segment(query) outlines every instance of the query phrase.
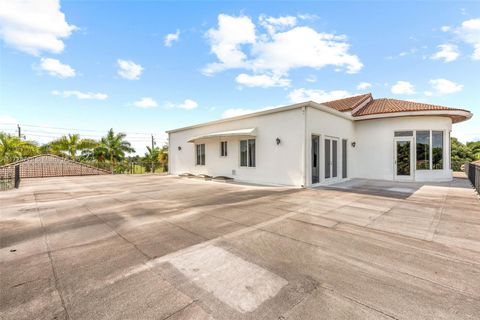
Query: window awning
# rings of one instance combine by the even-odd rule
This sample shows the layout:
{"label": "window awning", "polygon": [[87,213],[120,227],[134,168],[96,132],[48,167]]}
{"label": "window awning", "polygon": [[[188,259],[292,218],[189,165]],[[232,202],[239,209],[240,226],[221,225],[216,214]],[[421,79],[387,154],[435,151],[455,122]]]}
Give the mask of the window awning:
{"label": "window awning", "polygon": [[191,138],[187,141],[192,143],[198,140],[203,140],[216,138],[229,137],[255,137],[256,135],[256,128],[250,128],[246,129],[242,129],[238,130],[226,131],[210,133],[203,135]]}

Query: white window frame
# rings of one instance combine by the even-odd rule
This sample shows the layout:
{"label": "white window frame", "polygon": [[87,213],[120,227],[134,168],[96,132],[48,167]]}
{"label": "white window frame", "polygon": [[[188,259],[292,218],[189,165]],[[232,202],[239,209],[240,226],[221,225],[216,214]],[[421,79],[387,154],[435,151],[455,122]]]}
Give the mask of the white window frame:
{"label": "white window frame", "polygon": [[[239,140],[239,167],[244,168],[256,168],[256,163],[257,163],[256,159],[257,151],[257,145],[256,138],[251,138],[253,139],[245,139]],[[255,141],[255,145],[254,149],[255,153],[255,157],[254,162],[255,162],[255,166],[251,166],[250,161],[249,162],[250,156],[249,145],[248,141],[251,141],[249,140],[253,140]],[[242,154],[241,147],[242,141],[245,141],[247,144],[247,157],[246,162],[247,160],[247,164],[246,166],[242,165],[242,161],[241,160]]]}
{"label": "white window frame", "polygon": [[[205,143],[200,144],[195,144],[195,165],[198,166],[205,166],[206,160],[206,147]],[[201,152],[199,154],[199,148],[201,150],[202,148],[202,144],[203,146],[203,164],[202,161],[202,156]],[[201,159],[200,160],[200,161],[197,160]],[[200,159],[199,157],[200,155]]]}
{"label": "white window frame", "polygon": [[[431,129],[430,132],[430,170],[435,171],[445,170],[446,169],[445,166],[446,162],[445,159],[445,150],[446,152],[445,143],[445,130],[437,130]],[[442,132],[442,159],[443,163],[442,165],[442,169],[434,169],[433,166],[433,131]]]}
{"label": "white window frame", "polygon": [[[413,155],[414,171],[437,171],[448,170],[446,166],[446,158],[451,164],[451,152],[449,143],[450,140],[449,131],[440,129],[395,129],[393,132],[393,138],[400,138],[403,136],[395,137],[395,132],[412,131],[413,133]],[[417,141],[417,131],[429,131],[429,137],[430,141],[429,146],[429,169],[417,169],[417,149],[416,145]],[[442,155],[443,165],[443,169],[433,169],[433,131],[437,131],[442,132],[443,138]]]}
{"label": "white window frame", "polygon": [[220,157],[227,157],[228,155],[228,142],[226,141],[220,141]]}
{"label": "white window frame", "polygon": [[[414,160],[415,166],[415,170],[418,171],[431,171],[432,169],[432,130],[430,129],[420,129],[418,130],[414,130],[414,142],[415,152],[414,151],[415,158],[415,162]],[[429,133],[429,168],[427,169],[419,169],[417,166],[417,160],[418,162],[417,155],[417,132],[420,131],[428,131]]]}

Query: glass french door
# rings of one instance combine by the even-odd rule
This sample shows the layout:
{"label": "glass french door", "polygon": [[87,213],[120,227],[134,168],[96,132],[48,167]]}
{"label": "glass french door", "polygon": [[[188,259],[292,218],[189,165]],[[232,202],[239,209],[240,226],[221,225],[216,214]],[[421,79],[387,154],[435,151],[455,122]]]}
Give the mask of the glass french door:
{"label": "glass french door", "polygon": [[412,142],[413,142],[411,138],[396,138],[394,141],[394,150],[395,154],[394,159],[395,164],[394,166],[395,180],[410,180],[412,177]]}
{"label": "glass french door", "polygon": [[312,135],[311,145],[312,149],[311,153],[312,157],[311,162],[312,160],[312,184],[315,184],[320,182],[320,137],[317,135]]}
{"label": "glass french door", "polygon": [[325,179],[330,179],[337,178],[338,174],[338,139],[329,138],[325,138],[324,147],[325,160],[324,173]]}

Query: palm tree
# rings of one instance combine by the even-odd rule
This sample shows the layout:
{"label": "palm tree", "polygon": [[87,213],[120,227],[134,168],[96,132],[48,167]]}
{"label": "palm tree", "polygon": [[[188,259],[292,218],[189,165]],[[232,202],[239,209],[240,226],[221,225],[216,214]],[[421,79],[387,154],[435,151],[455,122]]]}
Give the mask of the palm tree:
{"label": "palm tree", "polygon": [[20,138],[1,132],[0,133],[0,164],[7,164],[21,159],[27,157],[39,154],[39,150],[37,145],[34,142],[21,140]]}
{"label": "palm tree", "polygon": [[151,148],[147,145],[147,152],[146,152],[143,160],[149,164],[150,164],[150,168],[148,168],[148,165],[146,166],[147,172],[154,172],[155,168],[158,164],[160,159],[160,149],[156,147]]}
{"label": "palm tree", "polygon": [[169,170],[168,169],[168,146],[166,145],[164,145],[160,151],[159,158],[160,163],[165,171]]}
{"label": "palm tree", "polygon": [[66,152],[70,156],[72,160],[76,160],[77,152],[80,151],[95,148],[98,144],[98,142],[92,139],[80,139],[80,134],[69,134],[62,137],[50,143],[53,152],[57,151],[55,150]]}
{"label": "palm tree", "polygon": [[131,153],[135,152],[130,143],[125,140],[127,134],[121,133],[115,134],[113,130],[114,129],[110,129],[105,137],[101,138],[100,145],[95,149],[94,153],[99,157],[102,157],[109,160],[112,166],[115,165],[116,161],[120,161],[124,159],[126,153]]}

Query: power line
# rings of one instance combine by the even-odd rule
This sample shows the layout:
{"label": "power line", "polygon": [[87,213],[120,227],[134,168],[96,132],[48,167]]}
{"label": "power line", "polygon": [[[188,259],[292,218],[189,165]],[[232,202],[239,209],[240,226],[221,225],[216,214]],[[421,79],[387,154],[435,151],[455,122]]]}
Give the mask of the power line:
{"label": "power line", "polygon": [[[27,130],[22,130],[22,137],[25,138],[29,137],[40,138],[58,139],[64,136],[62,133],[54,134],[46,132],[47,133],[41,132],[34,132]],[[147,146],[151,141],[151,137],[131,137],[127,136],[127,141],[132,142],[138,143],[142,142],[146,144]],[[13,129],[9,129],[7,130],[2,130],[5,132],[12,135],[17,135],[17,131]],[[88,138],[96,138],[94,139],[99,140],[103,137],[101,136],[97,136],[89,135]],[[86,135],[79,135],[82,137],[88,136]]]}
{"label": "power line", "polygon": [[[40,128],[51,129],[60,130],[64,130],[72,132],[73,131],[97,132],[105,133],[105,130],[84,129],[72,128],[55,127],[39,125],[26,124],[22,124],[20,125],[25,127]],[[120,132],[128,134],[135,134],[146,135],[150,136],[152,134],[148,132],[135,132],[119,130],[118,132]],[[0,124],[5,125],[9,125],[16,126],[16,124],[9,122],[0,122]],[[165,134],[163,133],[156,133],[159,134]]]}

